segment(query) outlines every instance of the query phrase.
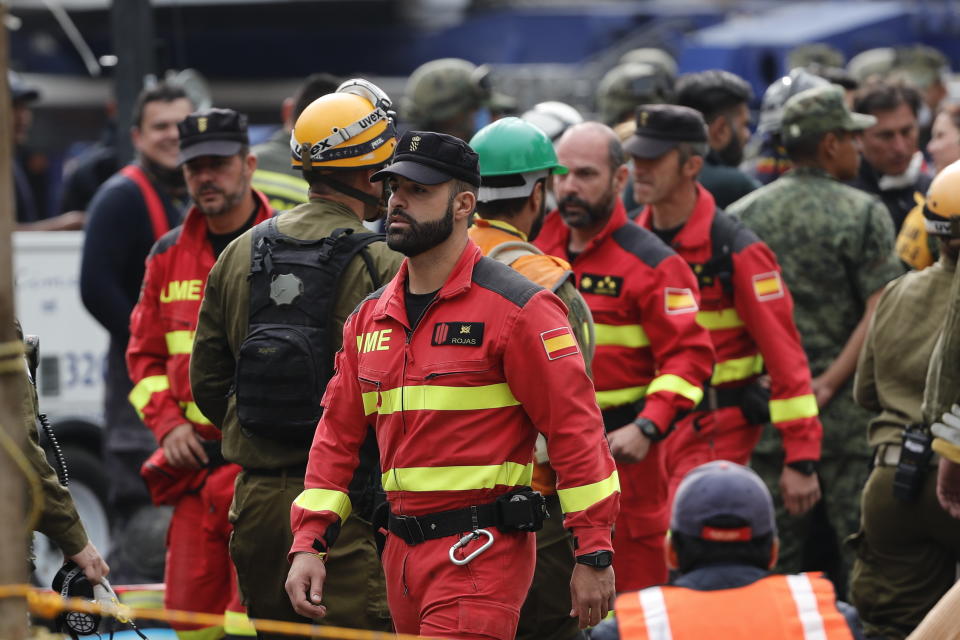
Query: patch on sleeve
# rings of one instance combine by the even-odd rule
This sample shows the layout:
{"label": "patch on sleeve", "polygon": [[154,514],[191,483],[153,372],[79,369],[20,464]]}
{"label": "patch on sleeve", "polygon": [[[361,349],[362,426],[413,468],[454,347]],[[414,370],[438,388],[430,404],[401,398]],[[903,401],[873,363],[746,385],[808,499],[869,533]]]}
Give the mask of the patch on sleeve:
{"label": "patch on sleeve", "polygon": [[665,312],[668,314],[682,314],[698,311],[698,306],[692,290],[688,288],[678,288],[666,287],[664,291],[665,297]]}
{"label": "patch on sleeve", "polygon": [[579,349],[574,336],[570,328],[565,326],[543,332],[540,335],[546,353],[549,360],[554,360],[579,353]]}
{"label": "patch on sleeve", "polygon": [[775,271],[753,276],[753,286],[756,297],[759,301],[767,301],[783,297],[784,293],[784,289],[780,274]]}

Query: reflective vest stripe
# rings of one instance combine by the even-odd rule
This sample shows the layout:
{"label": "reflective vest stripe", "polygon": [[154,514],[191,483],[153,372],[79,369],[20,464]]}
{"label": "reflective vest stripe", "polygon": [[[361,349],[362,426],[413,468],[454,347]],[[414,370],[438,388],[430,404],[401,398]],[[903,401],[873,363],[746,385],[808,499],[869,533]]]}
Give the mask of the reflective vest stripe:
{"label": "reflective vest stripe", "polygon": [[727,308],[725,309],[710,311],[699,311],[696,316],[697,322],[704,328],[711,331],[738,328],[744,326],[743,322],[735,308]]}
{"label": "reflective vest stripe", "polygon": [[430,410],[435,411],[454,411],[502,408],[520,404],[513,395],[506,383],[472,387],[458,387],[431,385],[407,386],[375,392],[366,392],[362,394],[365,414],[387,415],[400,411]]}
{"label": "reflective vest stripe", "polygon": [[699,404],[703,397],[703,389],[674,374],[664,374],[655,378],[650,384],[647,391],[647,395],[663,391],[667,391],[675,393],[689,399],[695,406]]}
{"label": "reflective vest stripe", "polygon": [[302,491],[292,503],[303,509],[316,512],[329,511],[338,515],[342,522],[346,520],[353,508],[348,494],[340,491],[316,488],[310,488]]}
{"label": "reflective vest stripe", "polygon": [[648,385],[643,386],[609,390],[596,392],[596,398],[598,406],[602,410],[612,407],[619,406],[636,402],[645,397],[647,393]]}
{"label": "reflective vest stripe", "polygon": [[620,490],[618,474],[616,469],[609,477],[596,483],[563,489],[558,489],[557,493],[564,513],[568,514],[584,510],[601,501]]}
{"label": "reflective vest stripe", "polygon": [[154,376],[148,376],[140,380],[133,388],[129,394],[128,398],[141,420],[144,419],[143,411],[150,401],[154,394],[168,390],[171,386],[167,375],[156,375]]}
{"label": "reflective vest stripe", "polygon": [[387,491],[400,491],[423,492],[489,489],[499,486],[520,486],[529,485],[532,479],[533,463],[523,464],[512,462],[505,462],[498,465],[431,467],[397,468],[388,470],[382,474],[383,489]]}
{"label": "reflective vest stripe", "polygon": [[639,597],[644,616],[647,633],[650,640],[672,640],[672,635],[668,613],[662,590],[658,586],[640,591]]}
{"label": "reflective vest stripe", "polygon": [[828,640],[823,619],[818,606],[817,597],[808,576],[800,573],[800,575],[787,575],[786,579],[797,608],[797,613],[802,626],[805,640]]}
{"label": "reflective vest stripe", "polygon": [[191,402],[183,402],[179,403],[186,419],[193,423],[200,424],[212,425],[212,422],[208,419],[203,414],[195,402],[189,401]]}
{"label": "reflective vest stripe", "polygon": [[793,398],[770,400],[769,406],[772,423],[787,422],[785,421],[815,417],[818,415],[818,405],[815,397],[812,393],[807,395],[799,396]]}
{"label": "reflective vest stripe", "polygon": [[190,330],[180,330],[178,331],[172,331],[165,334],[165,339],[169,355],[191,354],[195,332]]}
{"label": "reflective vest stripe", "polygon": [[249,619],[246,613],[235,611],[224,611],[224,624],[223,629],[226,634],[234,636],[240,636],[255,637],[257,634],[255,628]]}
{"label": "reflective vest stripe", "polygon": [[597,346],[619,346],[631,348],[639,348],[649,346],[650,342],[648,337],[641,325],[612,325],[595,323],[594,327],[595,331],[595,341]]}
{"label": "reflective vest stripe", "polygon": [[757,354],[749,356],[722,361],[717,363],[714,367],[714,371],[711,379],[711,384],[716,385],[742,380],[752,377],[759,374],[763,371],[763,360],[762,355]]}
{"label": "reflective vest stripe", "polygon": [[308,202],[308,184],[302,179],[292,175],[288,175],[263,169],[257,169],[254,174],[252,182],[252,187],[270,196],[280,197],[295,202]]}

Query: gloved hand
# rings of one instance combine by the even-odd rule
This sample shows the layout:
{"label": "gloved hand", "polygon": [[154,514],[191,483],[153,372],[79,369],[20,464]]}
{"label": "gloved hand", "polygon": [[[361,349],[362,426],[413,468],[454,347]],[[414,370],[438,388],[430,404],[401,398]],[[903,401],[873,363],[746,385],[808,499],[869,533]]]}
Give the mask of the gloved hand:
{"label": "gloved hand", "polygon": [[934,423],[931,427],[931,431],[934,436],[933,449],[942,456],[956,463],[960,463],[960,406],[954,404],[949,411],[943,414],[941,421]]}

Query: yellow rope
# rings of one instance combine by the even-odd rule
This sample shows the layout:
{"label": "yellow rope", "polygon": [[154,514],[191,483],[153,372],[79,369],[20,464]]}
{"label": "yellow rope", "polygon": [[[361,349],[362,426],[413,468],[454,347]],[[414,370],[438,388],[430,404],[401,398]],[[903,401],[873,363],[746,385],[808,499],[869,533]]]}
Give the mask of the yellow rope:
{"label": "yellow rope", "polygon": [[0,424],[0,446],[10,457],[26,478],[31,497],[31,507],[26,520],[26,533],[27,537],[31,536],[42,514],[44,500],[41,483],[39,478],[21,449],[3,427]]}
{"label": "yellow rope", "polygon": [[[66,599],[55,593],[38,591],[30,585],[0,585],[0,598],[26,598],[31,612],[40,617],[52,619],[64,611],[76,611],[137,620],[152,620],[181,623],[189,623],[206,626],[224,626],[224,616],[212,614],[171,610],[143,609],[120,605],[103,606],[98,603],[79,598]],[[257,631],[315,638],[326,638],[340,640],[415,640],[421,636],[341,628],[263,619],[250,619]]]}

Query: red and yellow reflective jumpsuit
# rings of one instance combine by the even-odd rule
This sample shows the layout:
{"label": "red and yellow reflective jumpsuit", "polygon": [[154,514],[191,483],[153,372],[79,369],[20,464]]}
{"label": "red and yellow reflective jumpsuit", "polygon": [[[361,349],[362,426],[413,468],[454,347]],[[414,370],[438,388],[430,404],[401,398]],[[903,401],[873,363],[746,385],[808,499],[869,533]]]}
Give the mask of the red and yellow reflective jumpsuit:
{"label": "red and yellow reflective jumpsuit", "polygon": [[[793,318],[792,298],[784,283],[774,254],[753,232],[740,224],[731,245],[732,276],[726,288],[718,277],[701,287],[701,308],[696,317],[699,324],[709,331],[718,358],[709,384],[717,390],[735,390],[754,384],[765,368],[770,378],[769,410],[772,423],[780,431],[787,462],[819,460],[822,432],[816,400],[812,393],[810,369]],[[666,442],[666,462],[672,496],[683,477],[690,469],[714,459],[725,459],[746,465],[761,434],[762,424],[751,424],[737,405],[690,413],[678,422],[676,432]],[[672,242],[672,247],[695,271],[713,256],[712,228],[717,211],[713,196],[698,183],[698,199],[692,214]],[[638,218],[638,224],[649,229],[652,225],[652,212],[647,206]]]}
{"label": "red and yellow reflective jumpsuit", "polygon": [[[414,329],[407,318],[404,295],[408,264],[405,260],[393,281],[361,303],[344,327],[344,349],[337,355],[336,374],[327,387],[323,402],[324,412],[311,448],[304,490],[290,509],[294,541],[290,554],[324,550],[334,541],[339,524],[351,511],[348,489],[368,427],[374,427],[379,447],[384,488],[393,514],[419,516],[488,503],[517,487],[531,484],[533,443],[539,431],[547,437],[550,459],[558,474],[558,494],[580,554],[611,548],[610,532],[618,509],[619,483],[588,377],[559,299],[506,266],[483,256],[478,247],[469,240],[458,262]],[[457,537],[440,538],[409,546],[400,537],[389,535],[383,557],[389,605],[397,631],[443,637],[512,639],[534,569],[535,545],[533,533],[494,531],[495,543],[466,566],[455,566],[447,555]],[[469,554],[483,541],[483,537],[463,550]]]}
{"label": "red and yellow reflective jumpsuit", "polygon": [[[606,226],[571,263],[580,291],[592,311],[595,324],[596,346],[593,369],[597,400],[609,429],[616,429],[639,416],[651,419],[662,433],[670,428],[678,412],[692,409],[702,400],[702,386],[713,368],[714,354],[709,335],[696,321],[699,298],[696,279],[686,262],[650,232],[628,221],[622,201],[618,200]],[[667,480],[664,467],[662,443],[653,443],[644,461],[632,464],[618,464],[623,491],[614,540],[617,591],[633,590],[665,582],[667,575],[663,546],[667,525]],[[547,254],[568,255],[570,231],[556,210],[549,214],[535,244]]]}
{"label": "red and yellow reflective jumpsuit", "polygon": [[[140,297],[131,316],[131,335],[126,355],[128,368],[134,385],[129,397],[138,414],[160,443],[174,427],[189,423],[203,440],[220,441],[220,432],[203,415],[193,401],[189,380],[189,361],[198,314],[208,274],[216,261],[204,216],[196,207],[191,207],[182,225],[160,237],[148,257]],[[222,464],[214,468],[202,470],[182,469],[184,476],[194,475],[184,488],[192,488],[171,502],[175,507],[167,537],[165,606],[170,609],[222,614],[226,611],[241,612],[228,546],[230,527],[227,517],[233,494],[233,481],[240,468],[236,464]],[[258,208],[254,223],[265,220],[273,214],[264,196],[254,191]],[[179,629],[198,629],[192,625],[175,625]]]}

